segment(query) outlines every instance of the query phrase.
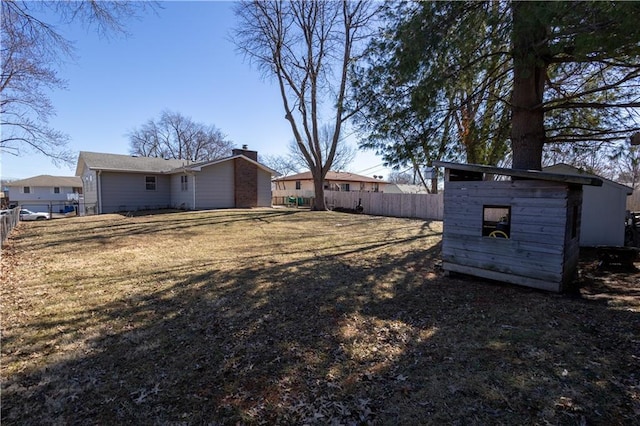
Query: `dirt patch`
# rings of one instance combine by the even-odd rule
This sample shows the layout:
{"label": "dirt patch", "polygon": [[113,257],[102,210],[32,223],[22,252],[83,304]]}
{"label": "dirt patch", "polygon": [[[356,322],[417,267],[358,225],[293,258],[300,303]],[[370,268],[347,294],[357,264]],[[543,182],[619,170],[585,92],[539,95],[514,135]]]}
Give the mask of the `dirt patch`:
{"label": "dirt patch", "polygon": [[593,257],[583,256],[580,284],[574,293],[561,295],[461,276],[447,279],[440,268],[441,223],[346,214],[279,209],[179,213],[136,217],[109,215],[20,225],[2,250],[2,424],[86,423],[353,424],[481,423],[632,424],[640,413],[640,292],[638,271],[602,271]]}

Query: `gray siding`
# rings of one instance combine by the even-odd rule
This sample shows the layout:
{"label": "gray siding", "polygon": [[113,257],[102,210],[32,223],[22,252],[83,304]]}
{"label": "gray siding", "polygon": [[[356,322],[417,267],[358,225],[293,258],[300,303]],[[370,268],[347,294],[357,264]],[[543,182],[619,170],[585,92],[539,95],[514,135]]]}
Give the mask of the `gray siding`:
{"label": "gray siding", "polygon": [[257,173],[258,177],[258,190],[257,203],[258,207],[271,207],[272,196],[271,187],[271,174],[259,168]]}
{"label": "gray siding", "polygon": [[[574,204],[581,194],[580,190],[570,191],[568,185],[550,182],[517,180],[492,182],[446,182],[444,200],[443,267],[447,270],[473,274],[478,276],[555,291],[559,291],[572,273],[571,269],[577,260],[579,235],[571,236],[572,223],[570,215]],[[483,218],[483,206],[511,206],[510,227],[510,239],[505,239],[482,236]]]}
{"label": "gray siding", "polygon": [[617,246],[624,246],[624,222],[627,198],[625,191],[615,187],[605,181],[602,187],[585,187],[583,199],[582,220],[583,225],[580,240],[581,246],[596,246],[600,245]]}
{"label": "gray siding", "polygon": [[[171,202],[170,193],[171,177],[167,175],[159,175],[139,173],[118,173],[102,172],[98,179],[101,197],[102,213],[111,213],[115,212],[153,209],[170,207]],[[156,176],[156,190],[147,190],[145,180],[146,176]]]}
{"label": "gray siding", "polygon": [[195,209],[206,209],[229,208],[235,207],[234,188],[234,166],[232,161],[225,161],[225,162],[214,164],[204,168],[196,174],[195,180],[196,200]]}

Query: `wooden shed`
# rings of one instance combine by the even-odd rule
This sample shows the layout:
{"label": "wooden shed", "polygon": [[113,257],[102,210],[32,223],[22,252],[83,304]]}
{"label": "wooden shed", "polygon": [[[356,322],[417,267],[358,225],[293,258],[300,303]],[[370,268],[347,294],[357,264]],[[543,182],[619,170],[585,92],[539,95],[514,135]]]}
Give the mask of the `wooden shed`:
{"label": "wooden shed", "polygon": [[443,245],[442,252],[444,270],[472,275],[550,291],[559,292],[576,277],[579,253],[579,240],[583,185],[602,186],[602,180],[597,178],[536,171],[508,169],[488,166],[437,162],[436,166],[445,168]]}

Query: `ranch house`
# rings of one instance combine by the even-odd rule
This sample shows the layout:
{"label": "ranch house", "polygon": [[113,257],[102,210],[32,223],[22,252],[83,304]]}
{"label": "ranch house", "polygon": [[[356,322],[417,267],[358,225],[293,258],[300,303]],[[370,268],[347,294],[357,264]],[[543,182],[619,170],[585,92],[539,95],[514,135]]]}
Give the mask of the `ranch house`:
{"label": "ranch house", "polygon": [[258,162],[257,152],[248,150],[244,149],[234,149],[231,156],[215,160],[194,163],[184,160],[167,159],[89,152],[80,152],[76,173],[82,180],[84,191],[84,214],[95,214],[164,208],[178,208],[192,210],[231,208],[271,207],[271,179],[277,172]]}

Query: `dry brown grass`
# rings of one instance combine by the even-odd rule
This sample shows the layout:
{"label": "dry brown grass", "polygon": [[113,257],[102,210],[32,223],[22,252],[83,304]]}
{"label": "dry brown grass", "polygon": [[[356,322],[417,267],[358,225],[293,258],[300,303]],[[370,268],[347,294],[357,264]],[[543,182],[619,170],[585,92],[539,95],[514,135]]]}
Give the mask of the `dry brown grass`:
{"label": "dry brown grass", "polygon": [[22,224],[2,250],[2,424],[408,424],[633,424],[640,414],[640,274],[601,272],[590,261],[583,264],[582,288],[573,295],[559,295],[463,277],[445,278],[439,266],[441,223],[321,212],[289,210],[232,210],[129,217],[110,215]]}

